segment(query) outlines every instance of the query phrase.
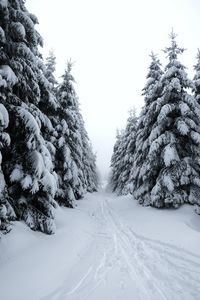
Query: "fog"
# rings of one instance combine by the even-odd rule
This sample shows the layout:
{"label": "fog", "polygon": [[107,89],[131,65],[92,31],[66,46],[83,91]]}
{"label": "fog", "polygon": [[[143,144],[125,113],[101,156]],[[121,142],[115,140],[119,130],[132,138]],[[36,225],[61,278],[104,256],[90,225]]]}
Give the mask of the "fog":
{"label": "fog", "polygon": [[188,69],[189,76],[193,75],[193,68],[198,47],[200,47],[200,33],[199,18],[200,4],[198,0],[170,0],[166,1],[158,0],[142,0],[138,1],[128,0],[33,0],[27,0],[26,5],[29,11],[36,14],[39,20],[37,28],[44,40],[44,47],[41,51],[45,58],[52,47],[57,58],[57,77],[62,76],[67,60],[71,58],[75,63],[73,71],[76,81],[76,90],[78,94],[82,112],[87,130],[97,156],[97,164],[104,177],[108,172],[117,128],[124,128],[130,107],[136,106],[138,114],[143,104],[143,100],[141,96],[141,91],[145,84],[145,79],[150,61],[149,55],[152,50],[158,54],[164,66],[166,62],[165,54],[161,50],[169,45],[168,35],[173,28],[178,35],[177,40],[179,45],[187,49],[180,59]]}

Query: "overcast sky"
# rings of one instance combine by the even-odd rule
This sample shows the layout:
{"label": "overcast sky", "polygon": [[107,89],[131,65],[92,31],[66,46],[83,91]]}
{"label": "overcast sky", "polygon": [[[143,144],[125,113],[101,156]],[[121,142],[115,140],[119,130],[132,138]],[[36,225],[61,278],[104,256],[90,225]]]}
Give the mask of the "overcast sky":
{"label": "overcast sky", "polygon": [[187,49],[180,59],[188,69],[189,75],[193,75],[192,71],[198,47],[200,47],[200,28],[199,23],[200,1],[194,0],[115,0],[27,0],[26,5],[29,11],[36,14],[40,23],[37,28],[44,40],[44,47],[42,51],[44,58],[52,47],[54,49],[57,60],[57,76],[61,76],[69,58],[76,62],[73,73],[77,82],[76,86],[86,127],[94,149],[97,153],[97,162],[100,170],[104,174],[108,171],[117,129],[125,126],[130,108],[135,106],[138,113],[143,104],[143,100],[141,96],[141,91],[145,84],[145,79],[150,61],[149,55],[152,50],[159,54],[162,64],[166,63],[165,56],[161,50],[169,45],[168,35],[173,27],[178,36],[177,40],[180,46]]}

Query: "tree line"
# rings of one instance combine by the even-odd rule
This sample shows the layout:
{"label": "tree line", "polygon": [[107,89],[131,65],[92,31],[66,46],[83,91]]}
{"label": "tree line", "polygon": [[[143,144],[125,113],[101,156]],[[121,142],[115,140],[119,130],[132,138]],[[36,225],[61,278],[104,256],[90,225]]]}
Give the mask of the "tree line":
{"label": "tree line", "polygon": [[176,36],[173,31],[170,35],[170,45],[164,51],[167,57],[168,61],[164,69],[162,67],[159,59],[153,52],[151,55],[151,61],[147,76],[147,81],[143,91],[144,105],[138,118],[133,111],[129,116],[126,128],[117,134],[116,141],[111,161],[111,169],[110,184],[113,191],[120,195],[131,193],[140,204],[159,208],[168,207],[178,207],[184,203],[194,204],[196,212],[200,214],[200,51],[198,51],[197,62],[194,67],[195,73],[193,80],[189,79],[184,65],[179,61],[178,56],[184,52],[184,49],[178,46],[176,40]]}
{"label": "tree line", "polygon": [[75,200],[82,198],[85,193],[96,191],[98,186],[98,178],[96,169],[95,156],[85,128],[84,122],[79,105],[79,101],[74,86],[74,79],[72,75],[72,63],[68,62],[67,67],[62,77],[62,81],[58,84],[54,76],[56,62],[55,55],[51,52],[45,63],[38,48],[44,44],[42,38],[35,28],[38,21],[35,15],[29,13],[25,6],[25,0],[5,0],[0,2],[0,233],[5,233],[11,230],[10,220],[24,220],[31,229],[50,234],[55,233],[55,210],[58,205],[69,207],[75,207]]}

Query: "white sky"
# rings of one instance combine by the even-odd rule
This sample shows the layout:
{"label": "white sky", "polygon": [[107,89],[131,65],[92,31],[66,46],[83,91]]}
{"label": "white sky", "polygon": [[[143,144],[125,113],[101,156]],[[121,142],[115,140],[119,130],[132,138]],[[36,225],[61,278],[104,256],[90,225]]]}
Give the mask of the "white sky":
{"label": "white sky", "polygon": [[36,14],[40,23],[37,28],[44,39],[44,47],[42,51],[45,57],[51,48],[54,49],[57,60],[57,76],[62,75],[68,59],[72,58],[76,63],[73,71],[77,84],[76,88],[80,101],[82,112],[90,139],[97,154],[97,160],[98,166],[103,175],[108,171],[117,129],[125,126],[129,108],[136,106],[138,113],[143,103],[141,91],[146,82],[145,78],[150,61],[149,55],[152,50],[158,54],[164,66],[166,61],[161,49],[169,45],[168,35],[173,27],[178,36],[177,40],[180,46],[188,49],[180,58],[187,68],[192,77],[192,68],[195,63],[197,49],[200,45],[200,29],[199,22],[200,0],[141,0],[137,1],[129,0],[27,0],[26,5],[29,11]]}

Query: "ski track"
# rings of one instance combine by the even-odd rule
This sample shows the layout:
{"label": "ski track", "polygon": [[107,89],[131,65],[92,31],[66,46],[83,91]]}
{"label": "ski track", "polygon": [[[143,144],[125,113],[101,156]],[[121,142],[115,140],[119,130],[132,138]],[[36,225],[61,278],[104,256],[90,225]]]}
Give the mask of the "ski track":
{"label": "ski track", "polygon": [[[124,224],[119,221],[119,217],[115,211],[111,208],[107,210],[112,216],[114,222],[121,233],[132,247],[132,255],[135,255],[140,271],[146,273],[146,278],[148,281],[148,276],[152,283],[154,289],[161,293],[165,299],[172,299],[176,300],[180,299],[193,299],[198,300],[200,293],[200,256],[191,253],[170,245],[146,238],[134,233],[134,231]],[[155,298],[153,296],[152,299],[162,299],[155,294]]]}
{"label": "ski track", "polygon": [[[172,245],[144,237],[136,233],[121,220],[119,215],[111,205],[109,194],[102,194],[98,198],[99,207],[92,215],[98,224],[98,230],[96,231],[92,245],[88,246],[87,252],[73,268],[71,272],[67,271],[68,275],[58,288],[40,300],[95,300],[102,299],[102,295],[110,300],[122,299],[129,300],[135,299],[140,300],[200,300],[200,256],[194,254]],[[117,289],[117,293],[113,294],[113,289]],[[128,288],[129,292],[127,297],[126,288]]]}

